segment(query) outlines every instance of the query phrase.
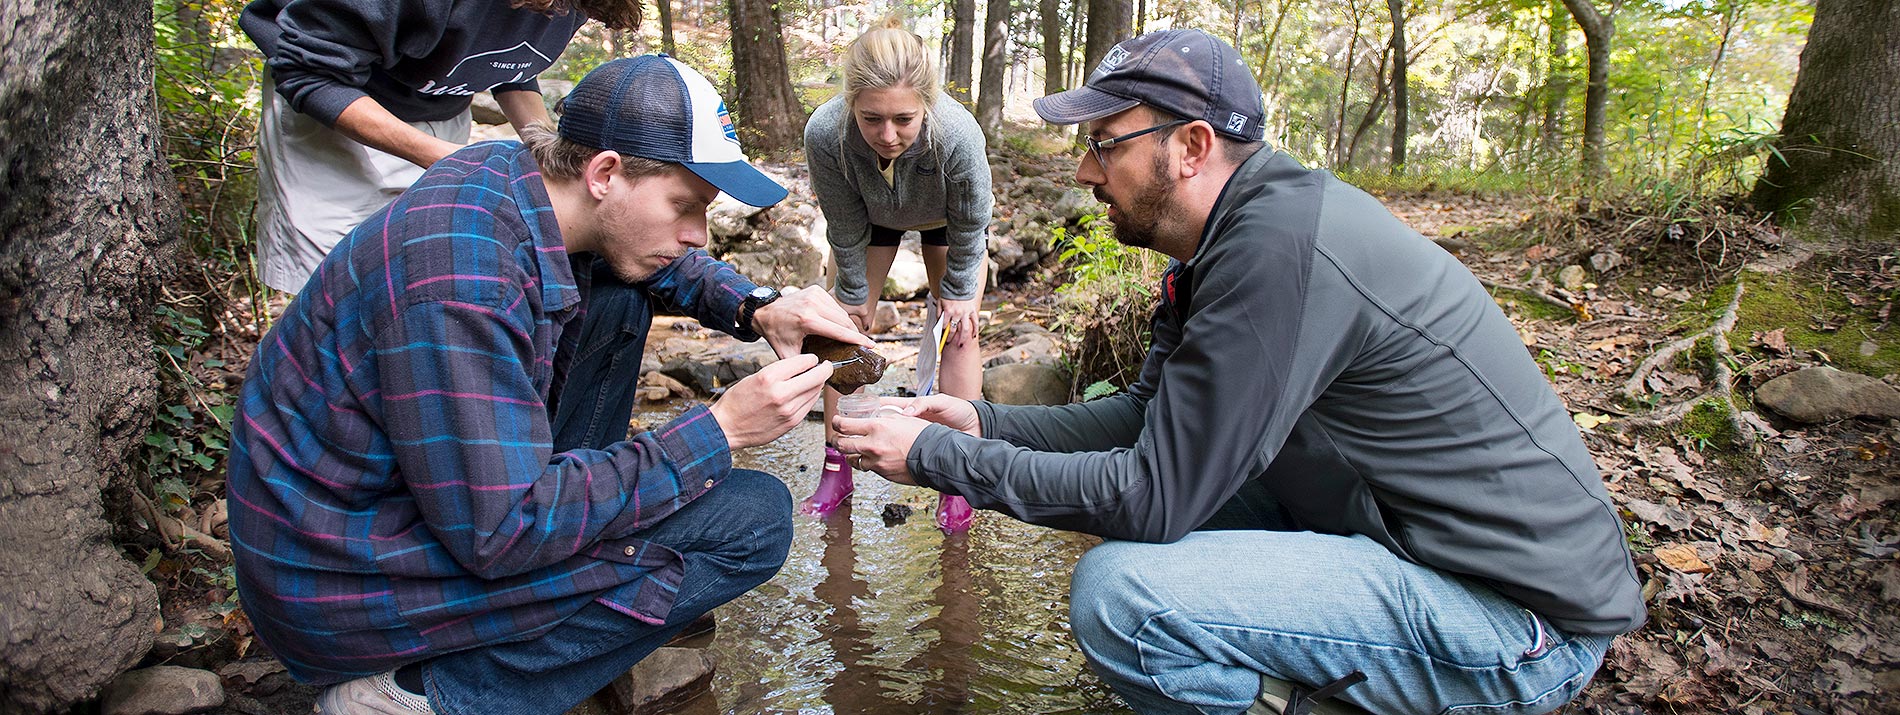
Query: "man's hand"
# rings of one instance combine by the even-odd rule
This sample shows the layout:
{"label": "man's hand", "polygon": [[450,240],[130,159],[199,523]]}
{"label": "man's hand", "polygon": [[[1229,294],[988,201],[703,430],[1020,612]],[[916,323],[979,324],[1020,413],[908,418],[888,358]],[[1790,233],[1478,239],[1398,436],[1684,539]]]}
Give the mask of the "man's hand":
{"label": "man's hand", "polygon": [[839,435],[836,444],[853,467],[873,471],[895,483],[916,487],[916,482],[907,470],[907,456],[921,432],[932,423],[910,416],[892,416],[858,419],[839,416],[833,419],[833,425]]}
{"label": "man's hand", "polygon": [[949,345],[963,345],[965,340],[973,341],[977,339],[977,321],[979,305],[976,299],[962,300],[938,299],[940,319],[945,326]]}
{"label": "man's hand", "polygon": [[875,344],[855,327],[853,320],[828,292],[815,286],[802,289],[786,289],[780,299],[754,312],[752,330],[763,336],[781,358],[788,358],[801,353],[801,343],[807,335],[814,334],[869,348],[875,348]]}
{"label": "man's hand", "polygon": [[814,355],[802,354],[780,360],[733,384],[710,409],[733,450],[769,443],[783,435],[802,421],[821,397],[823,386],[832,373],[831,365]]}
{"label": "man's hand", "polygon": [[970,400],[939,393],[919,398],[884,398],[881,403],[900,407],[903,415],[915,417],[961,431],[976,437],[982,437],[980,419]]}

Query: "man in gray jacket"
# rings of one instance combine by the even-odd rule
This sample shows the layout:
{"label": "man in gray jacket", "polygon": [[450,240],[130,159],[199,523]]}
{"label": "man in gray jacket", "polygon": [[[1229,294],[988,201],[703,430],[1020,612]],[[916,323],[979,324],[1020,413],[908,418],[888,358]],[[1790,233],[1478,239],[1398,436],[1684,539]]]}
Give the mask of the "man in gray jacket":
{"label": "man in gray jacket", "polygon": [[1073,579],[1071,626],[1095,670],[1140,712],[1233,713],[1262,702],[1294,701],[1289,714],[1331,696],[1378,713],[1440,713],[1473,706],[1489,713],[1542,713],[1568,702],[1590,680],[1613,636],[1641,626],[1646,612],[1618,517],[1573,422],[1495,303],[1467,269],[1359,190],[1263,145],[1261,93],[1234,48],[1202,31],[1167,29],[1113,47],[1082,88],[1039,99],[1036,110],[1052,124],[1087,123],[1089,148],[1076,174],[1109,208],[1119,240],[1172,256],[1154,318],[1152,347],[1137,383],[1121,395],[1062,407],[1014,407],[935,396],[904,403],[908,417],[839,421],[841,451],[894,481],[931,487],[1029,522],[1108,538],[1079,561]]}

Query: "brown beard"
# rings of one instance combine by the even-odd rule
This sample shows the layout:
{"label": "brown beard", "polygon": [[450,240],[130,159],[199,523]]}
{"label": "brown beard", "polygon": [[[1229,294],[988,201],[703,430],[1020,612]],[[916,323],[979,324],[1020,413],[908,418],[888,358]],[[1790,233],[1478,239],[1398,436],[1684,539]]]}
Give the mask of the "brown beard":
{"label": "brown beard", "polygon": [[[1116,223],[1114,234],[1118,242],[1131,247],[1153,248],[1163,221],[1172,215],[1171,200],[1176,188],[1176,181],[1167,176],[1168,156],[1158,151],[1151,162],[1148,190],[1126,202],[1119,203],[1122,220]],[[1102,187],[1097,186],[1093,192],[1098,200],[1110,203]]]}

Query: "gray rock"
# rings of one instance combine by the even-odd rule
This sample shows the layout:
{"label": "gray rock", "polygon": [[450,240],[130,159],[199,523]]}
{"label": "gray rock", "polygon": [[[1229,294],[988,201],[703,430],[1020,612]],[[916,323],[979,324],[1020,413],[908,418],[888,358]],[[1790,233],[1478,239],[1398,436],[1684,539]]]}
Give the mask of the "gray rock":
{"label": "gray rock", "polygon": [[895,303],[890,301],[879,301],[874,310],[870,333],[875,334],[888,333],[897,327],[901,321],[901,317]]}
{"label": "gray rock", "polygon": [[1043,332],[1022,335],[1015,343],[987,359],[984,364],[985,368],[1011,364],[1032,364],[1053,366],[1059,363],[1059,349],[1056,336]]}
{"label": "gray rock", "polygon": [[490,92],[484,91],[476,94],[472,97],[471,112],[474,122],[478,124],[489,125],[507,124],[507,119],[496,100]]}
{"label": "gray rock", "polygon": [[897,253],[883,286],[881,298],[889,300],[909,300],[920,296],[928,286],[928,276],[915,239],[910,237],[914,234],[907,234],[907,239]]}
{"label": "gray rock", "polygon": [[1875,378],[1825,367],[1803,369],[1774,379],[1762,385],[1755,393],[1756,402],[1794,421],[1808,423],[1826,422],[1859,417],[1879,419],[1900,419],[1900,391]]}
{"label": "gray rock", "polygon": [[695,341],[704,347],[688,352],[672,352],[669,347],[661,349],[668,351],[662,361],[660,372],[692,388],[700,395],[712,394],[756,372],[765,365],[777,360],[776,354],[764,340],[745,343],[723,336],[709,341]]}
{"label": "gray rock", "polygon": [[1069,189],[1062,196],[1053,209],[1053,214],[1059,219],[1070,222],[1078,222],[1086,215],[1103,211],[1104,205],[1094,199],[1093,195],[1088,191],[1080,189]]}
{"label": "gray rock", "polygon": [[1583,268],[1578,265],[1568,265],[1559,271],[1559,282],[1566,290],[1577,291],[1583,288],[1586,276]]}
{"label": "gray rock", "polygon": [[983,393],[986,400],[1001,404],[1028,405],[1059,405],[1069,403],[1070,382],[1056,366],[1043,364],[1012,363],[988,368],[983,372]]}
{"label": "gray rock", "polygon": [[653,652],[627,672],[613,681],[601,694],[614,715],[641,715],[666,711],[706,693],[715,671],[716,662],[708,650],[694,648],[662,647]]}
{"label": "gray rock", "polygon": [[102,695],[100,712],[104,715],[181,715],[209,710],[224,705],[226,696],[218,675],[208,671],[172,666],[156,666],[126,672],[106,687]]}

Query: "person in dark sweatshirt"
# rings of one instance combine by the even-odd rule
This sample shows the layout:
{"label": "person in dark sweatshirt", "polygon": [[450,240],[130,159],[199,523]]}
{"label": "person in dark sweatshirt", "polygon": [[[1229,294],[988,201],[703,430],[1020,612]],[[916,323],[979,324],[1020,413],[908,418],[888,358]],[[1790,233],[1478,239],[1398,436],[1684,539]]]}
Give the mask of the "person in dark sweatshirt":
{"label": "person in dark sweatshirt", "polygon": [[243,9],[239,25],[264,54],[266,70],[256,153],[259,171],[257,264],[264,284],[294,294],[341,237],[416,181],[425,169],[468,141],[472,95],[490,90],[516,131],[549,118],[535,78],[558,58],[580,26],[592,17],[613,28],[634,29],[640,22],[640,4],[635,0],[255,0]]}
{"label": "person in dark sweatshirt", "polygon": [[938,396],[898,401],[908,416],[838,420],[840,450],[895,482],[928,486],[1026,521],[1107,538],[1078,562],[1072,579],[1071,627],[1094,670],[1140,713],[1303,712],[1309,705],[1359,707],[1386,715],[1462,712],[1541,714],[1570,701],[1592,677],[1613,637],[1640,627],[1647,614],[1619,517],[1572,419],[1482,284],[1453,257],[1396,219],[1369,195],[1264,145],[1261,93],[1235,49],[1199,30],[1165,30],[1124,41],[1108,53],[1083,87],[1037,100],[1036,111],[1052,124],[1086,123],[1089,149],[1076,174],[1107,206],[1119,240],[1173,257],[1161,280],[1150,351],[1137,382],[1122,394],[1074,405],[1013,407]]}

